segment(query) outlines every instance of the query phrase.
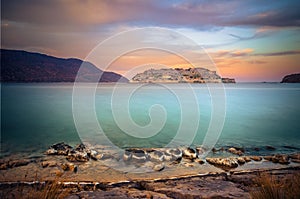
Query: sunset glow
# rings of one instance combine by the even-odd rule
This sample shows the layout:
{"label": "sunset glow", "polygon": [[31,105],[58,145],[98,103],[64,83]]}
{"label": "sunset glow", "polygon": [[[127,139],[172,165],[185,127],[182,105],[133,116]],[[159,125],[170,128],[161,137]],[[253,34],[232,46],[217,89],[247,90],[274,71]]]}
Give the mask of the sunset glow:
{"label": "sunset glow", "polygon": [[[213,1],[135,1],[131,0],[115,1],[87,1],[75,0],[71,2],[55,0],[51,1],[2,1],[1,10],[1,30],[2,36],[1,47],[5,49],[20,49],[48,54],[54,56],[67,58],[72,57],[83,59],[101,42],[117,33],[134,29],[148,27],[167,28],[189,37],[206,50],[222,76],[234,78],[238,81],[280,81],[285,74],[300,72],[300,16],[299,12],[300,6],[299,2],[294,0],[273,2],[267,1],[234,1],[226,2],[217,0]],[[152,63],[162,64],[168,67],[188,67],[187,63],[179,57],[169,53],[161,52],[133,52],[118,59],[110,66],[109,70],[122,74],[136,66]],[[123,42],[107,49],[108,54],[131,40],[127,38]],[[197,50],[188,49],[197,56]],[[178,48],[184,48],[180,45],[176,44]],[[148,38],[144,38],[150,40],[156,38]],[[199,67],[203,65],[199,61]]]}

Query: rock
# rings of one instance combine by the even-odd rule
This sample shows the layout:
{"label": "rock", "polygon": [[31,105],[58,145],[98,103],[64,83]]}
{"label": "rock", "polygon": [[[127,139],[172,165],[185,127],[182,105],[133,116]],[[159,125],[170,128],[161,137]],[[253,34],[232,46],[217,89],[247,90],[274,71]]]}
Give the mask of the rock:
{"label": "rock", "polygon": [[86,147],[83,143],[79,143],[81,144],[76,145],[75,150],[81,152],[87,152],[87,148]]}
{"label": "rock", "polygon": [[262,157],[258,156],[250,156],[250,159],[254,161],[261,161],[262,159]]}
{"label": "rock", "polygon": [[286,155],[280,155],[279,158],[279,164],[289,164],[290,162],[289,161],[289,157]]}
{"label": "rock", "polygon": [[90,150],[88,154],[89,155],[91,159],[96,160],[98,160],[98,157],[101,157],[100,160],[103,156],[103,154],[99,154],[98,152],[94,150]]}
{"label": "rock", "polygon": [[123,155],[123,160],[125,161],[129,161],[131,159],[132,155],[130,151],[126,150],[125,151]]}
{"label": "rock", "polygon": [[242,157],[244,158],[245,162],[250,162],[251,160],[251,158],[247,156]]}
{"label": "rock", "polygon": [[10,168],[22,166],[28,165],[31,161],[26,159],[19,159],[21,160],[17,160],[9,161],[8,164],[9,169]]}
{"label": "rock", "polygon": [[160,164],[154,165],[153,170],[156,171],[162,171],[165,167],[164,163],[162,163]]}
{"label": "rock", "polygon": [[75,173],[77,172],[77,166],[71,163],[63,163],[65,164],[61,164],[61,168],[65,171],[71,171]]}
{"label": "rock", "polygon": [[186,162],[185,161],[184,166],[189,167],[194,167],[194,164]]}
{"label": "rock", "polygon": [[247,163],[246,162],[244,158],[242,157],[238,157],[237,160],[240,165]]}
{"label": "rock", "polygon": [[285,164],[289,164],[289,157],[290,156],[286,155],[277,154],[272,157],[272,162],[275,163]]}
{"label": "rock", "polygon": [[153,161],[160,161],[160,162],[164,161],[164,153],[160,151],[156,150],[152,151],[148,153],[149,157],[150,160]]}
{"label": "rock", "polygon": [[56,161],[43,161],[41,164],[41,165],[43,168],[48,167],[55,167],[57,165]]}
{"label": "rock", "polygon": [[296,163],[300,163],[300,160],[298,159],[291,159],[292,162]]}
{"label": "rock", "polygon": [[8,165],[8,163],[4,162],[5,163],[1,163],[0,168],[0,170],[5,170],[9,168]]}
{"label": "rock", "polygon": [[[126,155],[126,156],[130,157],[131,160],[139,162],[143,162],[147,161],[149,157],[146,151],[145,151],[141,149],[126,149],[124,154],[123,156],[123,160],[124,158],[125,153]],[[131,155],[128,155],[129,154]]]}
{"label": "rock", "polygon": [[164,153],[164,157],[166,161],[177,161],[179,162],[181,160],[183,155],[182,150],[181,150],[177,148],[173,149],[172,147],[171,149],[167,149]]}
{"label": "rock", "polygon": [[196,147],[196,150],[199,155],[204,154],[206,150],[201,146],[200,147]]}
{"label": "rock", "polygon": [[234,168],[238,167],[238,163],[236,159],[234,158],[206,158],[206,161],[211,164],[217,166],[224,166],[230,168]]}
{"label": "rock", "polygon": [[291,149],[299,150],[299,148],[297,147],[285,145],[284,147],[283,145],[284,148]]}
{"label": "rock", "polygon": [[212,152],[215,153],[218,151],[216,148],[212,148]]}
{"label": "rock", "polygon": [[204,164],[205,163],[204,160],[198,158],[194,160],[196,162],[200,164]]}
{"label": "rock", "polygon": [[4,162],[4,160],[0,165],[0,170],[5,170],[11,168],[23,166],[25,166],[32,162],[31,160],[25,159],[20,159],[18,160],[13,160]]}
{"label": "rock", "polygon": [[59,143],[58,143],[51,146],[50,147],[46,152],[47,155],[68,155],[69,151],[72,150],[72,147],[67,144],[66,144],[63,142]]}
{"label": "rock", "polygon": [[286,155],[276,154],[278,155],[270,156],[265,156],[264,159],[270,161],[274,162],[272,163],[288,164],[289,164],[289,157],[290,156]]}
{"label": "rock", "polygon": [[242,151],[237,149],[233,147],[232,147],[228,149],[228,153],[229,152],[233,154],[238,155],[240,156],[244,154],[243,153]]}
{"label": "rock", "polygon": [[256,151],[260,151],[260,148],[256,147],[253,149]]}
{"label": "rock", "polygon": [[197,153],[195,149],[189,147],[183,150],[183,157],[188,159],[192,160],[197,158]]}
{"label": "rock", "polygon": [[273,151],[277,149],[276,148],[268,145],[269,146],[264,147],[268,150],[269,150]]}
{"label": "rock", "polygon": [[288,156],[292,159],[296,159],[300,160],[300,153],[295,153]]}
{"label": "rock", "polygon": [[264,156],[264,159],[268,161],[272,161],[273,160],[273,156]]}
{"label": "rock", "polygon": [[72,152],[71,150],[66,158],[68,161],[73,162],[77,162],[75,161],[81,162],[85,162],[89,161],[89,157],[87,153],[86,152],[82,152],[74,150],[72,150]]}
{"label": "rock", "polygon": [[57,155],[58,154],[57,150],[53,149],[54,148],[50,148],[44,153],[47,155]]}
{"label": "rock", "polygon": [[300,153],[296,153],[289,156],[290,157],[292,162],[299,163],[300,163]]}

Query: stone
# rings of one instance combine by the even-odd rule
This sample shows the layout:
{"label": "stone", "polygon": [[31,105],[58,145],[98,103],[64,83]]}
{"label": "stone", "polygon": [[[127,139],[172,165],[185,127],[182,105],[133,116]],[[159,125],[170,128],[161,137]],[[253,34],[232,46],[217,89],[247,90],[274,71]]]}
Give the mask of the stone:
{"label": "stone", "polygon": [[185,167],[194,167],[194,164],[186,162],[183,163]]}
{"label": "stone", "polygon": [[246,162],[244,158],[242,157],[238,157],[237,160],[240,165],[247,163]]}
{"label": "stone", "polygon": [[164,155],[165,160],[168,161],[175,161],[180,162],[181,158],[182,160],[182,154],[183,156],[182,150],[181,150],[177,148],[174,149],[172,148],[165,150]]}
{"label": "stone", "polygon": [[265,148],[268,150],[274,151],[275,149],[276,151],[276,148],[272,146],[267,145]]}
{"label": "stone", "polygon": [[236,158],[206,158],[206,161],[211,164],[217,166],[223,166],[229,168],[234,168],[238,167],[238,163]]}
{"label": "stone", "polygon": [[164,153],[160,151],[156,150],[154,150],[148,153],[149,157],[150,160],[153,161],[160,161],[160,162],[164,161]]}
{"label": "stone", "polygon": [[296,163],[300,163],[300,159],[291,159],[292,162]]}
{"label": "stone", "polygon": [[8,163],[4,162],[6,163],[2,163],[0,166],[0,170],[4,170],[8,169]]}
{"label": "stone", "polygon": [[71,163],[63,163],[65,164],[61,164],[61,168],[65,171],[71,171],[75,173],[77,172],[77,166]]}
{"label": "stone", "polygon": [[289,164],[289,157],[290,156],[286,155],[277,154],[272,157],[272,162],[275,163],[285,164]]}
{"label": "stone", "polygon": [[238,155],[240,156],[244,154],[243,153],[242,151],[237,149],[233,147],[232,147],[228,149],[228,153],[229,152],[233,154]]}
{"label": "stone", "polygon": [[134,149],[126,149],[124,154],[123,156],[123,160],[125,158],[124,155],[125,155],[131,158],[128,159],[138,162],[144,162],[148,160],[149,158],[149,157],[146,151],[145,151],[141,149],[136,149],[132,148]]}
{"label": "stone", "polygon": [[50,167],[55,167],[57,165],[56,161],[43,161],[42,163],[41,161],[41,165],[43,168]]}
{"label": "stone", "polygon": [[68,161],[73,162],[77,162],[75,161],[81,162],[85,162],[89,161],[89,157],[87,153],[86,152],[82,152],[74,150],[72,150],[72,152],[71,150],[66,158]]}
{"label": "stone", "polygon": [[91,159],[96,160],[94,161],[98,160],[98,157],[101,157],[100,160],[102,157],[103,155],[98,153],[98,152],[94,150],[90,150],[88,155],[89,155]]}
{"label": "stone", "polygon": [[288,156],[292,159],[296,159],[300,160],[300,153],[295,153]]}
{"label": "stone", "polygon": [[47,154],[45,155],[68,155],[69,151],[72,150],[72,147],[67,144],[63,142],[59,143],[58,143],[51,146],[50,147],[45,153]]}
{"label": "stone", "polygon": [[204,154],[206,150],[201,146],[197,147],[196,146],[196,150],[199,155],[202,154]]}
{"label": "stone", "polygon": [[216,148],[212,148],[212,152],[215,153],[218,151]]}
{"label": "stone", "polygon": [[9,169],[10,168],[22,166],[28,165],[31,161],[26,159],[19,159],[21,160],[17,160],[9,161],[8,164]]}
{"label": "stone", "polygon": [[273,160],[273,156],[264,156],[264,159],[268,161],[272,161]]}
{"label": "stone", "polygon": [[158,164],[154,165],[153,170],[156,171],[162,171],[165,167],[164,163],[160,163],[162,164]]}
{"label": "stone", "polygon": [[192,160],[197,158],[197,153],[195,149],[189,147],[183,150],[183,157],[188,159]]}
{"label": "stone", "polygon": [[132,155],[130,151],[126,150],[125,151],[123,155],[123,160],[125,161],[129,161],[131,159]]}
{"label": "stone", "polygon": [[244,156],[245,163],[246,162],[250,162],[251,160],[252,159],[248,156]]}
{"label": "stone", "polygon": [[87,152],[87,150],[86,146],[82,143],[81,143],[77,145],[76,144],[75,150],[81,152]]}
{"label": "stone", "polygon": [[258,156],[250,156],[250,159],[254,161],[261,161],[262,159],[262,157]]}
{"label": "stone", "polygon": [[204,164],[205,163],[204,160],[198,158],[194,160],[196,162],[200,164]]}

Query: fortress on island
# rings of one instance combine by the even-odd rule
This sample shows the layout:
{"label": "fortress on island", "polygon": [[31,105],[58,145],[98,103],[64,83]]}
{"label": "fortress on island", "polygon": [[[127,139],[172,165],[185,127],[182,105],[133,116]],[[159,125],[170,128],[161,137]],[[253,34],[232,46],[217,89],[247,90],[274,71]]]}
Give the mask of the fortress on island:
{"label": "fortress on island", "polygon": [[216,71],[212,71],[204,68],[187,68],[189,69],[177,68],[174,69],[170,68],[167,68],[163,69],[150,69],[136,75],[129,81],[132,83],[152,83],[150,82],[157,83],[211,83],[235,83],[235,79],[229,78],[223,78],[216,73]]}

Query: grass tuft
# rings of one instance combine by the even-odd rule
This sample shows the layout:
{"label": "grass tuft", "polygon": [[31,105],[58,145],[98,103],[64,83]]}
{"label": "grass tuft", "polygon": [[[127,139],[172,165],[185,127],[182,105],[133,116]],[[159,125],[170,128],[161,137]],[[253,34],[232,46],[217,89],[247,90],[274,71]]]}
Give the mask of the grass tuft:
{"label": "grass tuft", "polygon": [[252,191],[250,193],[252,199],[286,199],[284,198],[293,199],[299,199],[300,197],[300,174],[293,175],[289,175],[282,177],[281,178],[275,175],[271,175],[266,173],[264,173],[257,177],[255,181],[257,187]]}

